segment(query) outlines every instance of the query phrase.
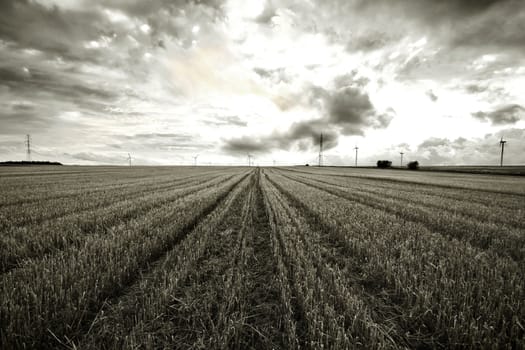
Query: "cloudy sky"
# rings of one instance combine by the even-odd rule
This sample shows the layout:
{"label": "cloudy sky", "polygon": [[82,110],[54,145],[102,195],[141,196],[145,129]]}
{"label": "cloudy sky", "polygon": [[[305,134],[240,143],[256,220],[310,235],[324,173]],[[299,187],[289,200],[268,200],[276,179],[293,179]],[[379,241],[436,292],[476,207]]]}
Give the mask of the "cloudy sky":
{"label": "cloudy sky", "polygon": [[359,164],[372,164],[378,159],[399,160],[399,152],[404,151],[406,160],[418,160],[423,164],[499,164],[499,138],[508,140],[505,155],[507,164],[525,164],[525,0],[256,0],[0,0],[0,160],[25,160],[24,135],[31,134],[34,160],[53,160],[77,164],[126,164],[130,152],[136,164],[192,164],[196,154],[200,164],[245,164],[250,153],[260,165],[315,163],[319,148],[319,133],[323,133],[326,165],[354,164],[354,147],[359,146]]}

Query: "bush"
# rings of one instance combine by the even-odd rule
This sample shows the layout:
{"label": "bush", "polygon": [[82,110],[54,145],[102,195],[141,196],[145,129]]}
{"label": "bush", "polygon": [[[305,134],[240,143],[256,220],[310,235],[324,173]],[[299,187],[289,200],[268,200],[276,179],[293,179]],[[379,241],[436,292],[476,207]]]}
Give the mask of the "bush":
{"label": "bush", "polygon": [[380,168],[390,168],[392,164],[392,162],[388,160],[378,160],[377,163],[377,167]]}
{"label": "bush", "polygon": [[407,164],[407,168],[411,170],[417,170],[419,169],[419,165],[418,161],[412,161]]}

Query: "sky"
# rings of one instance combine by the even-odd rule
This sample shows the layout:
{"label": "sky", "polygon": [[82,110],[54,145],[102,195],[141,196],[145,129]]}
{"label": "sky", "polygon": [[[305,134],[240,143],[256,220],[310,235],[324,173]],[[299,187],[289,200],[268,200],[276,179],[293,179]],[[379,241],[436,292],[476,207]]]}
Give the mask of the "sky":
{"label": "sky", "polygon": [[525,164],[525,0],[278,0],[0,0],[0,160],[22,160],[26,159],[25,136],[31,134],[32,159],[58,161],[68,164],[127,164],[130,153],[134,164],[247,164],[249,154],[257,165],[317,164],[320,138],[323,133],[323,161],[325,165],[354,165],[355,147],[359,147],[358,165],[372,165],[381,158],[399,165],[401,151],[405,161],[418,160],[421,165],[499,165],[501,137],[506,140],[505,164]]}

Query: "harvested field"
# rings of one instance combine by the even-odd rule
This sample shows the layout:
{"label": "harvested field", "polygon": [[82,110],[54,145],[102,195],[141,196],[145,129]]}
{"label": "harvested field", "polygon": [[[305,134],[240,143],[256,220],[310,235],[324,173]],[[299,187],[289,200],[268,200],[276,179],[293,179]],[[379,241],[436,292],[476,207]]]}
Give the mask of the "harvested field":
{"label": "harvested field", "polygon": [[525,348],[525,181],[520,176],[486,175],[341,168],[165,167],[41,167],[5,167],[0,170],[0,349],[59,348],[100,349],[138,348],[267,349],[373,348],[378,349]]}

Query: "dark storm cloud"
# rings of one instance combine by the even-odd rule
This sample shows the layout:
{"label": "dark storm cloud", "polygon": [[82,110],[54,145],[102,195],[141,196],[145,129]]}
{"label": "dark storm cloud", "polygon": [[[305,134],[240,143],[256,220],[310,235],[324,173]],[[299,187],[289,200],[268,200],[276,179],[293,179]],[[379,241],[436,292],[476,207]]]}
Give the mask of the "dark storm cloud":
{"label": "dark storm cloud", "polygon": [[372,113],[374,113],[374,109],[371,103],[368,95],[357,89],[350,87],[345,87],[335,92],[327,97],[328,109],[330,120],[336,124],[340,124],[361,125],[365,124],[365,119]]}
{"label": "dark storm cloud", "polygon": [[525,109],[523,106],[515,104],[508,104],[510,105],[505,105],[495,109],[495,110],[488,112],[480,111],[472,114],[474,117],[483,121],[490,121],[494,125],[513,124],[521,120],[525,119]]}
{"label": "dark storm cloud", "polygon": [[222,149],[228,153],[233,154],[253,153],[256,154],[270,153],[275,150],[289,150],[296,144],[299,150],[304,151],[318,147],[320,142],[320,134],[323,133],[323,148],[327,150],[337,146],[338,133],[331,127],[322,120],[310,120],[293,123],[287,131],[283,132],[275,132],[269,135],[260,137],[250,137],[246,136],[235,138],[225,140]]}
{"label": "dark storm cloud", "polygon": [[[174,31],[170,34],[177,35],[177,29],[159,15],[165,13],[172,17],[179,11],[188,7],[211,8],[215,10],[212,15],[219,15],[222,1],[200,1],[180,0],[172,1],[165,0],[159,1],[125,0],[102,0],[85,3],[74,8],[66,9],[56,6],[45,6],[29,0],[3,0],[0,4],[0,38],[13,42],[22,47],[36,49],[70,59],[84,60],[93,53],[83,47],[83,41],[95,40],[102,35],[110,37],[118,33],[129,34],[129,30],[124,31],[111,21],[101,9],[110,9],[120,11],[133,18],[139,18],[145,22],[151,23],[156,31]],[[91,56],[96,59],[96,54]]]}
{"label": "dark storm cloud", "polygon": [[[328,2],[317,1],[315,6],[304,5],[297,10],[304,19],[303,29],[325,34],[330,41],[346,46],[347,52],[368,54],[372,51],[381,57],[375,57],[366,64],[370,64],[374,70],[396,71],[398,80],[432,79],[437,80],[446,80],[450,78],[491,78],[506,68],[522,66],[525,62],[522,55],[525,51],[525,2],[521,0],[490,0],[485,1],[439,0],[337,0]],[[486,54],[498,53],[497,60],[480,69],[467,66],[468,64]],[[425,37],[426,43],[417,49],[410,45]]]}
{"label": "dark storm cloud", "polygon": [[275,84],[278,84],[282,82],[289,83],[292,79],[283,67],[274,69],[266,69],[258,67],[257,67],[252,70],[263,79],[267,79],[271,81]]}
{"label": "dark storm cloud", "polygon": [[49,8],[34,2],[26,0],[3,0],[0,6],[0,38],[21,47],[35,49],[70,59],[78,59],[81,50],[83,53],[82,41],[91,38],[95,38],[103,30],[98,25],[101,21],[101,15],[91,11],[71,11],[66,12],[56,7]]}
{"label": "dark storm cloud", "polygon": [[353,35],[351,37],[347,44],[346,49],[351,52],[358,51],[371,51],[380,49],[386,46],[392,42],[395,39],[383,32],[373,31],[369,31],[364,33]]}
{"label": "dark storm cloud", "polygon": [[[185,21],[174,21],[173,18],[182,18],[199,15],[202,21],[210,21],[219,15],[221,2],[217,1],[138,1],[110,1],[102,0],[90,2],[81,2],[70,7],[44,6],[34,1],[24,0],[5,0],[0,3],[0,37],[7,49],[6,56],[11,58],[10,65],[17,67],[16,62],[21,59],[36,67],[41,67],[43,61],[51,61],[55,63],[53,75],[58,72],[68,74],[65,68],[56,66],[57,60],[79,64],[85,62],[119,70],[131,66],[127,73],[132,76],[140,74],[143,69],[137,65],[145,49],[154,49],[165,45],[159,44],[166,37],[180,37],[182,31],[186,36],[191,28]],[[152,29],[150,33],[141,31],[138,26],[148,23]],[[23,50],[33,50],[33,57]],[[17,58],[10,51],[20,52]],[[178,28],[172,23],[180,23]]]}
{"label": "dark storm cloud", "polygon": [[492,101],[493,100],[501,100],[508,99],[511,97],[507,91],[502,87],[498,86],[494,84],[490,84],[490,82],[481,82],[477,83],[472,83],[457,87],[461,89],[470,94],[476,95],[477,94],[485,94],[488,99]]}
{"label": "dark storm cloud", "polygon": [[378,113],[372,104],[369,97],[362,87],[366,83],[366,79],[359,79],[349,80],[349,76],[340,76],[335,79],[335,84],[336,88],[333,90],[328,90],[318,87],[312,87],[310,91],[310,103],[315,106],[321,109],[324,115],[322,121],[326,124],[335,127],[339,127],[343,135],[363,135],[366,128],[384,128],[388,126],[394,114],[394,110],[389,110],[388,113]]}
{"label": "dark storm cloud", "polygon": [[370,83],[370,79],[364,76],[360,76],[358,70],[354,70],[348,73],[338,76],[334,78],[334,84],[336,88],[341,88],[350,87],[362,89],[368,84]]}
{"label": "dark storm cloud", "polygon": [[222,11],[223,0],[158,0],[154,1],[134,0],[98,0],[97,2],[105,7],[117,9],[136,17],[148,17],[161,11],[166,10],[170,11],[183,9],[187,7],[207,7],[218,11]]}
{"label": "dark storm cloud", "polygon": [[[46,117],[53,118],[60,112],[71,109],[89,111],[96,111],[100,112],[104,110],[108,104],[113,103],[119,96],[117,92],[108,88],[103,87],[102,83],[89,83],[82,79],[82,77],[74,74],[65,74],[61,72],[54,72],[47,67],[36,68],[18,67],[9,66],[5,67],[0,67],[0,85],[8,87],[9,93],[19,99],[22,98],[45,106],[45,108],[40,110],[40,117]],[[45,115],[46,111],[50,114]]]}
{"label": "dark storm cloud", "polygon": [[467,1],[463,0],[447,1],[427,1],[401,0],[397,2],[405,4],[407,9],[412,7],[412,13],[424,20],[423,24],[428,23],[440,25],[436,33],[443,35],[439,40],[447,42],[450,48],[461,47],[469,48],[496,47],[523,51],[525,42],[525,27],[524,23],[525,13],[525,3],[520,0],[505,0]]}
{"label": "dark storm cloud", "polygon": [[523,23],[525,16],[525,6],[522,0],[507,0],[505,1],[495,1],[491,7],[487,7],[485,13],[459,27],[460,31],[457,35],[452,37],[452,45],[472,47],[489,46],[513,48],[523,51],[523,46],[525,43],[525,26]]}
{"label": "dark storm cloud", "polygon": [[37,3],[23,0],[19,1],[2,1],[0,13],[0,44],[2,48],[2,59],[0,63],[0,85],[2,98],[8,100],[20,100],[23,106],[32,106],[32,109],[5,111],[0,119],[0,128],[4,133],[21,131],[32,132],[48,129],[59,124],[71,126],[76,123],[72,120],[64,122],[59,117],[62,112],[75,111],[87,115],[103,111],[108,104],[114,103],[118,95],[113,87],[108,87],[106,81],[100,81],[101,77],[83,73],[81,62],[93,63],[92,52],[86,52],[82,41],[99,32],[97,15],[83,11],[64,11],[56,7],[46,7]]}
{"label": "dark storm cloud", "polygon": [[469,84],[464,87],[465,91],[471,94],[476,94],[485,92],[489,88],[487,85],[477,84]]}
{"label": "dark storm cloud", "polygon": [[260,24],[271,24],[274,17],[277,16],[277,9],[274,4],[272,0],[267,0],[264,8],[262,12],[255,18],[255,22],[259,23]]}
{"label": "dark storm cloud", "polygon": [[0,67],[0,81],[2,85],[6,85],[24,81],[28,80],[31,76],[28,71],[24,71],[22,67],[13,68],[11,67]]}
{"label": "dark storm cloud", "polygon": [[364,88],[369,82],[367,78],[359,76],[355,71],[334,78],[333,89],[327,89],[317,86],[308,86],[301,95],[306,96],[301,103],[305,103],[310,107],[316,108],[321,116],[320,118],[293,123],[285,132],[275,132],[269,135],[254,138],[245,136],[237,138],[228,139],[224,141],[223,150],[229,153],[236,154],[249,152],[268,153],[275,149],[284,150],[290,150],[295,144],[301,152],[319,147],[320,134],[323,133],[323,148],[327,150],[337,146],[339,135],[364,135],[365,129],[370,128],[386,128],[395,115],[395,111],[390,108],[383,113],[379,113],[372,104],[369,97]]}
{"label": "dark storm cloud", "polygon": [[478,16],[499,6],[511,3],[517,4],[520,0],[380,0],[376,1],[362,0],[348,1],[353,4],[353,8],[360,11],[365,10],[372,12],[379,12],[387,10],[397,13],[404,12],[406,17],[419,19],[431,24],[438,22],[463,19],[474,16]]}
{"label": "dark storm cloud", "polygon": [[269,144],[267,139],[250,137],[246,136],[241,136],[243,137],[229,139],[225,141],[224,146],[223,144],[222,149],[228,153],[233,154],[256,153],[268,153],[275,149],[275,145]]}
{"label": "dark storm cloud", "polygon": [[257,67],[252,70],[260,76],[260,77],[264,78],[268,78],[272,77],[272,72],[273,71],[262,68]]}
{"label": "dark storm cloud", "polygon": [[428,90],[426,93],[426,95],[432,100],[430,101],[436,102],[438,100],[438,96],[436,95],[435,94],[432,90]]}
{"label": "dark storm cloud", "polygon": [[294,141],[305,141],[300,145],[303,150],[319,146],[321,132],[323,135],[323,148],[327,150],[337,146],[338,140],[338,134],[333,127],[328,124],[323,119],[317,120],[305,121],[294,123],[286,133],[282,134],[278,134],[274,136],[281,144],[289,147]]}

